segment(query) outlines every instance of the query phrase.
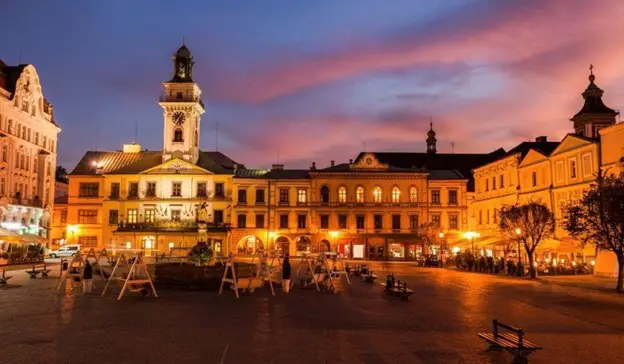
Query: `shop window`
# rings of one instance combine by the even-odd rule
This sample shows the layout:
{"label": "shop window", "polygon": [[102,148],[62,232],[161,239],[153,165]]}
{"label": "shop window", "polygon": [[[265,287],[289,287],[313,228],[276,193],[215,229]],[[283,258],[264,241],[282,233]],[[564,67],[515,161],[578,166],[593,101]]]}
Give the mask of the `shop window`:
{"label": "shop window", "polygon": [[356,202],[359,203],[364,203],[365,201],[365,191],[363,187],[362,186],[358,186],[356,190]]}
{"label": "shop window", "polygon": [[356,228],[360,230],[364,230],[365,228],[365,215],[357,215],[356,218]]}
{"label": "shop window", "polygon": [[339,214],[338,217],[338,225],[339,229],[347,229],[347,215],[345,214]]}
{"label": "shop window", "polygon": [[256,228],[264,228],[265,226],[265,218],[264,214],[256,214],[255,216],[256,222]]}
{"label": "shop window", "polygon": [[329,215],[320,215],[320,228],[323,229],[328,229],[329,227]]}
{"label": "shop window", "polygon": [[389,250],[390,258],[397,259],[404,259],[405,257],[405,248],[404,244],[396,243],[392,243],[388,246]]}

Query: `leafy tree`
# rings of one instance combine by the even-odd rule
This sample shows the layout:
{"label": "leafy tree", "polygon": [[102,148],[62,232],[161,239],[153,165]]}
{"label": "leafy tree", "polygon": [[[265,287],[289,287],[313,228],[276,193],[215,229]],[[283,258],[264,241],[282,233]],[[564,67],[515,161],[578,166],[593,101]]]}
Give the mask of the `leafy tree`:
{"label": "leafy tree", "polygon": [[573,238],[580,240],[584,244],[591,243],[600,251],[611,251],[616,255],[618,262],[618,277],[616,290],[624,293],[624,172],[618,176],[611,176],[607,177],[601,172],[596,179],[596,183],[591,186],[589,190],[585,191],[580,201],[574,204],[568,204],[565,208],[564,226]]}
{"label": "leafy tree", "polygon": [[60,165],[56,167],[55,177],[56,181],[57,182],[68,183],[68,176],[67,178],[68,171],[62,166]]}
{"label": "leafy tree", "polygon": [[553,235],[555,228],[555,222],[554,215],[547,206],[538,202],[531,201],[525,204],[519,205],[509,205],[503,206],[500,212],[500,219],[499,228],[503,234],[519,240],[522,244],[529,259],[531,278],[536,278],[536,271],[534,268],[534,253],[536,249],[540,244],[545,239]]}

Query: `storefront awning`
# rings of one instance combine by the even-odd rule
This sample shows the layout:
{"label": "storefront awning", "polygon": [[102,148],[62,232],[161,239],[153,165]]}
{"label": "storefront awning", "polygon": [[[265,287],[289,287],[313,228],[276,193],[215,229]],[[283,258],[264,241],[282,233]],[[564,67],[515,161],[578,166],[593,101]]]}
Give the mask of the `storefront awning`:
{"label": "storefront awning", "polygon": [[15,232],[10,231],[2,228],[0,228],[0,241],[15,242],[21,242],[22,240],[21,235]]}

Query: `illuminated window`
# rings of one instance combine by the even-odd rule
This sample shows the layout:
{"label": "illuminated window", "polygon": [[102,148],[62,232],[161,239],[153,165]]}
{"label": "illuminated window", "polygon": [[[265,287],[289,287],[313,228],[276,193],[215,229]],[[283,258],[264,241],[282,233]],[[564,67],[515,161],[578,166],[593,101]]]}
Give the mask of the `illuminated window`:
{"label": "illuminated window", "polygon": [[374,188],[373,193],[373,199],[375,203],[381,203],[382,201],[382,191],[381,187],[378,186]]}
{"label": "illuminated window", "polygon": [[174,221],[180,221],[181,219],[181,211],[179,210],[171,210],[171,220]]}
{"label": "illuminated window", "polygon": [[78,210],[78,222],[81,224],[96,224],[97,222],[97,210],[93,209],[82,209]]}
{"label": "illuminated window", "polygon": [[363,187],[362,186],[358,186],[356,190],[356,202],[359,203],[364,203],[365,201],[365,192]]}
{"label": "illuminated window", "polygon": [[400,201],[400,191],[398,187],[393,187],[392,192],[392,202],[395,203],[399,203]]}
{"label": "illuminated window", "polygon": [[411,187],[409,191],[410,201],[411,203],[415,203],[418,202],[418,191],[416,187]]}
{"label": "illuminated window", "polygon": [[151,208],[145,210],[145,222],[148,223],[154,223],[155,221],[155,209]]}
{"label": "illuminated window", "polygon": [[343,186],[341,186],[338,191],[338,199],[339,203],[346,203],[347,197],[347,192],[345,187]]}
{"label": "illuminated window", "polygon": [[307,190],[303,189],[299,189],[297,192],[297,201],[299,204],[303,204],[307,203]]}
{"label": "illuminated window", "polygon": [[138,213],[137,209],[128,209],[127,212],[127,222],[131,224],[133,224],[137,223],[137,219]]}

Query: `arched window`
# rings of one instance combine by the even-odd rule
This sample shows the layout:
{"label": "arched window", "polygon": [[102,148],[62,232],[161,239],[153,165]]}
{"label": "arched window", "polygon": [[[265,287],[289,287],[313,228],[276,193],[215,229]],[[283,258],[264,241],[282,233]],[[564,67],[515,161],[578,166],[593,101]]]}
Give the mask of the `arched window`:
{"label": "arched window", "polygon": [[365,192],[363,187],[362,186],[358,186],[356,190],[356,202],[359,203],[364,203],[365,201]]}
{"label": "arched window", "polygon": [[374,188],[373,193],[373,199],[375,203],[381,203],[382,201],[382,191],[381,187],[378,186]]}
{"label": "arched window", "polygon": [[410,201],[411,203],[415,203],[418,202],[418,191],[416,187],[411,187],[409,190],[409,195]]}
{"label": "arched window", "polygon": [[343,186],[341,186],[338,191],[338,199],[339,203],[346,203],[347,199],[347,192],[345,187]]}
{"label": "arched window", "polygon": [[173,141],[176,142],[183,142],[183,134],[182,129],[178,128],[174,130],[174,137]]}
{"label": "arched window", "polygon": [[395,203],[399,203],[400,201],[400,192],[399,188],[395,186],[395,187],[392,188],[392,202]]}
{"label": "arched window", "polygon": [[329,203],[329,188],[325,185],[321,187],[320,192],[321,203]]}

